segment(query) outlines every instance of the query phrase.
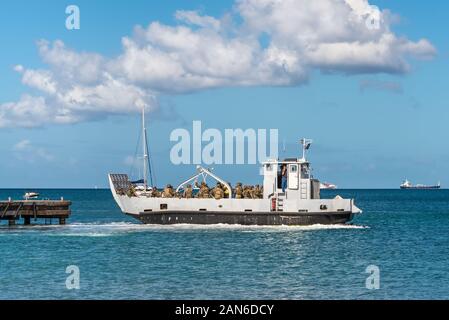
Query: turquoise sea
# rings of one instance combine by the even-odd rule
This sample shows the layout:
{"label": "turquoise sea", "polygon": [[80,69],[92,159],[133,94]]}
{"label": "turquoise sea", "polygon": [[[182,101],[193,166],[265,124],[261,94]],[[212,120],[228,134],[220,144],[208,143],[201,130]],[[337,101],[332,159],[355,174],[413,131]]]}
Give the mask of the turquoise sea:
{"label": "turquoise sea", "polygon": [[[49,225],[8,227],[4,222],[0,227],[0,299],[449,299],[449,190],[340,190],[323,192],[324,197],[342,196],[356,198],[356,204],[365,211],[348,226],[273,227],[215,226],[154,226],[142,225],[121,213],[108,190],[37,190],[45,197],[58,199],[62,196],[73,201],[73,213],[67,226]],[[76,265],[80,272],[80,289],[66,289],[66,267]],[[379,267],[380,289],[368,290],[365,284],[368,275],[366,268],[371,265]],[[20,198],[25,190],[0,190],[0,199]]]}

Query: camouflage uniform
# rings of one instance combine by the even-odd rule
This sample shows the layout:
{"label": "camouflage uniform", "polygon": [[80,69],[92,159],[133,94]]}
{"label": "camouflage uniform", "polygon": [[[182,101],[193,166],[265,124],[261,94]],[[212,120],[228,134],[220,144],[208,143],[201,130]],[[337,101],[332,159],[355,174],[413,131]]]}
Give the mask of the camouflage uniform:
{"label": "camouflage uniform", "polygon": [[256,199],[257,198],[256,195],[256,187],[252,186],[250,188],[250,194],[252,199]]}
{"label": "camouflage uniform", "polygon": [[235,198],[238,199],[242,199],[243,197],[243,190],[242,185],[239,181],[236,185],[235,190]]}
{"label": "camouflage uniform", "polygon": [[250,186],[245,186],[243,190],[243,195],[244,199],[252,199],[252,187]]}
{"label": "camouflage uniform", "polygon": [[134,187],[135,186],[131,186],[128,190],[127,192],[127,196],[129,197],[133,197],[137,196],[136,191]]}
{"label": "camouflage uniform", "polygon": [[263,197],[263,193],[262,188],[258,185],[256,185],[255,192],[255,198],[258,199],[262,199]]}
{"label": "camouflage uniform", "polygon": [[183,197],[188,199],[192,198],[193,192],[192,187],[190,184],[186,186],[185,191],[184,189]]}
{"label": "camouflage uniform", "polygon": [[165,198],[173,198],[175,194],[175,193],[172,186],[169,183],[164,190],[162,194],[162,197]]}
{"label": "camouflage uniform", "polygon": [[151,197],[160,197],[161,195],[162,194],[158,191],[157,187],[153,187],[151,191]]}
{"label": "camouflage uniform", "polygon": [[223,191],[221,183],[218,182],[216,186],[213,191],[213,197],[217,200],[219,200],[223,198],[224,196],[224,191]]}
{"label": "camouflage uniform", "polygon": [[202,182],[200,188],[198,197],[201,198],[209,198],[209,194],[210,192],[209,188],[205,182]]}
{"label": "camouflage uniform", "polygon": [[[224,185],[222,185],[223,192],[224,194],[224,198],[230,198],[230,192],[228,188]],[[230,183],[227,184],[229,185],[231,189],[231,194],[232,192],[232,188]]]}

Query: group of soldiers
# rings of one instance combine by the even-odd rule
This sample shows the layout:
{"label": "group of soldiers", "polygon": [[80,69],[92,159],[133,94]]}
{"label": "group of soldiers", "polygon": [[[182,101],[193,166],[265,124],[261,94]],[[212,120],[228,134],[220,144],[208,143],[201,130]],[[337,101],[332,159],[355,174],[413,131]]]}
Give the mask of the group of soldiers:
{"label": "group of soldiers", "polygon": [[[258,185],[254,186],[245,185],[244,187],[240,182],[236,184],[235,188],[231,188],[232,195],[229,190],[223,183],[217,182],[215,187],[211,188],[203,181],[201,184],[195,183],[195,187],[199,190],[195,195],[192,185],[187,184],[181,192],[176,192],[172,185],[168,184],[161,192],[156,187],[152,188],[148,195],[151,197],[174,198],[184,198],[189,199],[194,198],[205,199],[212,198],[217,200],[232,197],[236,199],[263,199],[263,187]],[[129,196],[133,196],[137,194],[132,189]]]}
{"label": "group of soldiers", "polygon": [[263,187],[258,185],[252,186],[247,185],[243,186],[242,185],[241,183],[237,183],[237,184],[234,190],[234,197],[237,199],[262,199],[263,197]]}

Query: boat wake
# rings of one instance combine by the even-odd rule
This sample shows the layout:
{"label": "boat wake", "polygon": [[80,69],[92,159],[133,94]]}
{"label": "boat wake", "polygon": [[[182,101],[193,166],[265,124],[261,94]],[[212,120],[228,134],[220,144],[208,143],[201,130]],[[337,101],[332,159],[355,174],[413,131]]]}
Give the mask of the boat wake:
{"label": "boat wake", "polygon": [[367,229],[370,227],[359,225],[321,225],[299,226],[256,226],[234,225],[223,224],[207,225],[180,224],[172,225],[157,225],[141,224],[129,222],[110,222],[108,223],[94,222],[92,223],[73,223],[65,226],[55,225],[37,225],[29,227],[0,228],[0,235],[18,235],[30,232],[37,233],[35,232],[44,233],[50,236],[85,237],[105,237],[125,235],[130,233],[149,232],[178,232],[201,231],[209,232],[214,231],[260,232],[297,232],[331,230],[352,230]]}

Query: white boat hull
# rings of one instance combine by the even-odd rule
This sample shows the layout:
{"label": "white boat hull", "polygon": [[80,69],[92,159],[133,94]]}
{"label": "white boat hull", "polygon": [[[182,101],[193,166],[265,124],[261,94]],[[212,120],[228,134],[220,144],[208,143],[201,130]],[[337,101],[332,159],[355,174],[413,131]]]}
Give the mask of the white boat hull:
{"label": "white boat hull", "polygon": [[309,199],[305,200],[295,199],[283,199],[282,212],[277,208],[273,208],[273,199],[205,199],[165,198],[155,198],[143,196],[130,196],[118,194],[110,177],[111,190],[114,198],[122,211],[145,223],[158,224],[192,223],[197,224],[215,224],[219,223],[253,225],[300,225],[323,224],[339,224],[351,221],[354,215],[362,211],[354,205],[353,200],[340,198],[330,199]]}

